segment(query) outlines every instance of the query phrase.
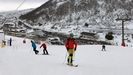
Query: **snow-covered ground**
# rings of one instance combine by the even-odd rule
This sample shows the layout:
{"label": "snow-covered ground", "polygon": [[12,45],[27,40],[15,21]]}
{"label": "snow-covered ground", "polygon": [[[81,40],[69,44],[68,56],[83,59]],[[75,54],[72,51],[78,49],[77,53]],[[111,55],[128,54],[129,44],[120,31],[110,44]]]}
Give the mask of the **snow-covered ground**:
{"label": "snow-covered ground", "polygon": [[[42,53],[42,49],[39,48],[39,44],[37,49],[40,51],[39,55],[35,55],[33,51],[32,50],[30,40],[27,40],[26,38],[26,44],[23,44],[22,39],[20,38],[12,37],[13,41],[13,46],[7,46],[3,48],[0,48],[0,75],[133,75],[133,49],[130,47],[112,46],[106,46],[106,52],[102,52],[101,49],[101,45],[82,45],[78,46],[77,50],[75,54],[74,61],[75,64],[79,64],[79,66],[77,67],[72,67],[68,66],[65,64],[66,62],[65,58],[67,53],[66,54],[66,50],[64,46],[50,45],[48,45],[48,51],[50,55],[41,55]],[[11,37],[9,36],[5,38],[7,40]]]}

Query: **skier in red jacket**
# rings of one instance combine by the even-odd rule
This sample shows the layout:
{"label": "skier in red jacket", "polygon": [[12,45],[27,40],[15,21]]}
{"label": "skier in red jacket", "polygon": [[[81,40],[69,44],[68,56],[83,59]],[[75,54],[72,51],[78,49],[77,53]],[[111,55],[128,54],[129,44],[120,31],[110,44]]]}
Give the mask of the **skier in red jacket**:
{"label": "skier in red jacket", "polygon": [[[47,52],[47,47],[45,43],[41,43],[43,44],[40,46],[40,48],[43,47],[43,54],[45,55],[49,55],[48,50]],[[46,53],[45,54],[45,52],[46,52]]]}
{"label": "skier in red jacket", "polygon": [[67,50],[68,54],[69,54],[67,59],[68,65],[73,65],[73,55],[76,50],[77,46],[77,43],[73,37],[75,36],[71,33],[69,37],[69,39],[68,37],[65,43],[65,46]]}

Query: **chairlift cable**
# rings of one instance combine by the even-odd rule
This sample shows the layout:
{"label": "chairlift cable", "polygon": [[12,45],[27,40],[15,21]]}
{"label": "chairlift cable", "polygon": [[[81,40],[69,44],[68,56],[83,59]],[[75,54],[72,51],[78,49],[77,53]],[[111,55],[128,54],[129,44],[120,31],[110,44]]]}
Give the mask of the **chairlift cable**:
{"label": "chairlift cable", "polygon": [[23,5],[26,0],[22,0],[24,1],[16,8],[16,11]]}
{"label": "chairlift cable", "polygon": [[[23,5],[26,0],[23,0],[21,4],[19,4],[19,5],[16,9],[15,11],[19,11],[17,10]],[[15,24],[15,32],[16,34],[16,22]],[[15,18],[17,22],[17,17],[15,17]],[[15,36],[16,36],[17,35],[15,35]]]}

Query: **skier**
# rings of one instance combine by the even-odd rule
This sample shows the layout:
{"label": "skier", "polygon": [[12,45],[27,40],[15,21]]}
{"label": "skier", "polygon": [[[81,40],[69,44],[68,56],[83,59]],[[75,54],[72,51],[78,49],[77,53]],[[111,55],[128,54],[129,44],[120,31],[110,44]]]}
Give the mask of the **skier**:
{"label": "skier", "polygon": [[[40,48],[43,47],[43,55],[49,55],[48,50],[47,52],[47,47],[45,43],[42,43],[41,47],[40,45]],[[46,52],[46,53],[45,54],[45,52]]]}
{"label": "skier", "polygon": [[12,38],[10,38],[9,42],[9,46],[12,46]]}
{"label": "skier", "polygon": [[102,51],[107,51],[105,49],[105,45],[103,43],[102,47]]}
{"label": "skier", "polygon": [[36,50],[37,47],[34,41],[31,40],[32,47],[34,52],[36,53],[34,54],[38,54],[39,52],[40,51]]}
{"label": "skier", "polygon": [[73,66],[73,58],[74,52],[75,52],[77,47],[77,43],[73,37],[75,36],[71,33],[69,37],[69,39],[68,37],[65,43],[65,46],[67,50],[68,54],[67,62],[69,62],[66,64]]}

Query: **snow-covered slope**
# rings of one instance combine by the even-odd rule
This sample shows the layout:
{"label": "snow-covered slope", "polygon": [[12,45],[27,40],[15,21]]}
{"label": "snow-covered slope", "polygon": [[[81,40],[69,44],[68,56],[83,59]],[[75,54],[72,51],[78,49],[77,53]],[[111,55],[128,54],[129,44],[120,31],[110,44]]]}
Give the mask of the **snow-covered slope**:
{"label": "snow-covered slope", "polygon": [[[37,49],[40,51],[39,55],[35,55],[32,50],[30,40],[26,39],[26,44],[23,44],[22,42],[23,38],[20,38],[12,37],[13,41],[13,46],[7,46],[3,48],[0,48],[0,75],[133,75],[133,61],[132,56],[133,58],[133,52],[132,48],[116,46],[106,46],[106,52],[102,52],[101,50],[101,46],[99,45],[79,45],[76,52],[75,51],[74,62],[75,64],[79,64],[79,66],[77,67],[72,67],[68,66],[65,64],[66,62],[65,58],[66,54],[66,50],[64,46],[50,45],[46,45],[48,46],[48,50],[50,55],[41,55],[42,53],[42,49],[39,48],[39,44]],[[7,40],[12,36],[8,36],[7,38],[6,36],[6,40]]]}

